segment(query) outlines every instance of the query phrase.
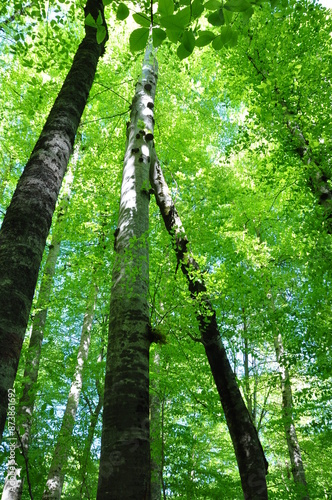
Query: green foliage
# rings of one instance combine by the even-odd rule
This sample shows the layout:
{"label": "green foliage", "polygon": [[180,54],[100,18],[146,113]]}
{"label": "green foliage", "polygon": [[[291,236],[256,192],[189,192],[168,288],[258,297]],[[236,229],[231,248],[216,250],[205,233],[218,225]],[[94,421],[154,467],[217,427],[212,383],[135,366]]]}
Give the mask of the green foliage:
{"label": "green foliage", "polygon": [[131,33],[130,38],[130,48],[132,52],[143,50],[146,46],[149,34],[149,29],[147,28],[138,28]]}
{"label": "green foliage", "polygon": [[126,19],[129,15],[129,10],[127,6],[123,3],[119,3],[116,16],[118,20],[122,20]]}
{"label": "green foliage", "polygon": [[[228,2],[234,10],[227,10],[227,3],[212,1],[187,3],[159,2],[154,15],[153,42],[157,49],[160,69],[156,100],[155,143],[171,192],[186,229],[191,251],[201,266],[226,348],[247,403],[252,404],[252,411],[269,463],[268,487],[270,499],[298,497],[292,478],[282,417],[280,388],[273,342],[276,328],[282,333],[294,397],[294,417],[311,498],[329,497],[332,449],[330,396],[331,378],[331,270],[332,248],[326,213],[311,187],[315,160],[328,176],[331,172],[330,93],[331,57],[331,15],[321,7],[298,2],[298,8],[261,5],[245,24],[244,2]],[[29,460],[33,496],[40,499],[74,370],[78,342],[93,268],[100,262],[98,276],[99,292],[91,347],[63,495],[74,499],[80,489],[84,447],[91,419],[98,400],[96,380],[103,382],[108,323],[108,312],[122,166],[128,108],[142,60],[135,52],[145,49],[150,21],[149,11],[135,12],[133,18],[140,27],[136,30],[116,22],[118,3],[114,13],[108,13],[112,34],[81,121],[73,162],[77,168],[47,320]],[[166,334],[167,345],[151,347],[151,393],[159,395],[159,424],[163,433],[164,459],[163,476],[167,498],[189,498],[234,499],[242,496],[234,454],[212,377],[201,345],[195,310],[177,265],[170,239],[151,195],[151,223],[149,235],[151,325]],[[1,218],[10,202],[15,186],[63,81],[76,48],[82,37],[84,19],[75,19],[75,10],[53,3],[54,13],[46,24],[43,6],[35,4],[4,27],[0,61]],[[87,468],[85,498],[96,496],[101,428],[100,416]],[[299,155],[299,140],[291,135],[287,121],[297,121],[310,147],[313,161]],[[8,445],[4,438],[1,477],[7,468]],[[208,18],[222,12],[225,23],[215,26]],[[13,13],[9,5],[1,6],[1,22]],[[98,30],[98,21],[87,16],[84,23]],[[18,393],[23,376],[24,356],[16,383]],[[249,378],[245,374],[244,355],[249,358]],[[153,361],[155,352],[159,352],[159,364]],[[26,485],[22,499],[30,498]],[[101,234],[105,234],[105,243],[100,245]]]}
{"label": "green foliage", "polygon": [[134,20],[140,25],[144,27],[148,27],[149,29],[151,21],[150,20],[148,17],[141,13],[134,13],[133,16]]}
{"label": "green foliage", "polygon": [[159,0],[158,3],[158,10],[161,16],[170,16],[173,14],[174,10],[174,4],[173,0]]}

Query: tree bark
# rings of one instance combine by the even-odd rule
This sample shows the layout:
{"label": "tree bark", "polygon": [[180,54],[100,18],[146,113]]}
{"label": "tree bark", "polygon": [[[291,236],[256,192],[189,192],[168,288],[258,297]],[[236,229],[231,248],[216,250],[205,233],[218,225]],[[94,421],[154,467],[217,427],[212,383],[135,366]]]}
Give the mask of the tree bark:
{"label": "tree bark", "polygon": [[[33,411],[35,402],[36,390],[36,384],[38,376],[42,345],[48,309],[57,260],[59,255],[61,242],[64,219],[67,211],[70,195],[70,187],[72,180],[72,174],[70,178],[61,201],[59,204],[57,217],[42,278],[36,306],[36,313],[33,322],[30,340],[25,363],[24,378],[22,394],[17,409],[17,427],[16,431],[18,438],[17,450],[22,454],[27,466],[28,462],[28,453]],[[9,481],[13,476],[6,476],[6,479],[2,496],[2,500],[19,500],[22,495],[24,481],[24,477],[22,467],[17,466],[15,476],[15,484],[9,485]],[[20,461],[16,452],[16,464]],[[22,427],[24,430],[23,435],[19,432]]]}
{"label": "tree bark", "polygon": [[[96,385],[98,396],[98,401],[96,406],[92,414],[91,413],[91,418],[87,437],[85,443],[81,465],[80,473],[81,477],[80,498],[89,498],[88,488],[86,483],[87,477],[87,470],[90,453],[93,442],[94,433],[98,421],[99,415],[103,406],[103,393],[100,384],[99,380],[96,380]],[[84,491],[88,494],[84,496]],[[101,356],[100,359],[101,362]]]}
{"label": "tree bark", "polygon": [[80,344],[77,357],[77,362],[71,387],[68,398],[66,407],[56,445],[45,488],[42,498],[44,500],[55,499],[60,500],[64,481],[64,471],[70,451],[71,445],[71,438],[73,430],[83,382],[83,372],[85,363],[88,357],[91,335],[91,329],[93,321],[97,295],[97,286],[93,284],[87,300],[87,305],[82,328]]}
{"label": "tree bark", "polygon": [[240,474],[244,498],[248,500],[268,499],[266,482],[267,464],[258,435],[241,395],[223,345],[217,323],[215,311],[207,296],[204,280],[197,263],[188,251],[188,240],[181,221],[171,197],[158,160],[154,153],[153,163],[151,169],[150,181],[166,227],[173,240],[179,266],[187,280],[191,296],[197,305],[197,316],[201,337],[223,408],[233,444]]}
{"label": "tree bark", "polygon": [[149,223],[149,176],[154,126],[153,111],[157,77],[157,64],[153,56],[152,44],[148,43],[141,75],[136,87],[135,95],[132,102],[130,121],[127,125],[127,141],[124,162],[118,225],[115,235],[115,261],[113,270],[110,313],[109,336],[106,369],[100,467],[97,498],[113,500],[141,500],[150,498],[150,448],[149,425],[149,349],[151,341],[151,329],[149,323],[148,290],[149,283],[148,248],[147,240]]}
{"label": "tree bark", "polygon": [[[8,390],[13,386],[37,279],[40,264],[62,180],[65,173],[77,130],[94,78],[98,61],[104,50],[107,34],[102,44],[97,44],[95,28],[85,26],[86,34],[77,51],[72,65],[28,162],[19,181],[11,202],[7,210],[0,233],[0,435],[2,436],[5,424],[8,404]],[[96,19],[99,11],[103,13],[103,0],[88,0],[85,9],[85,16],[90,13]]]}
{"label": "tree bark", "polygon": [[[151,387],[150,402],[150,432],[151,454],[151,500],[161,500],[162,482],[162,467],[163,463],[162,450],[161,419],[161,404],[158,383],[156,383]],[[156,372],[159,374],[160,356],[157,350],[156,350],[153,357]]]}
{"label": "tree bark", "polygon": [[293,404],[291,384],[289,373],[285,360],[285,356],[281,333],[276,333],[274,337],[274,343],[281,381],[282,403],[282,413],[285,432],[289,455],[291,463],[291,468],[294,481],[296,485],[298,498],[302,500],[309,500],[309,496],[302,457],[300,448],[296,433],[293,415]]}

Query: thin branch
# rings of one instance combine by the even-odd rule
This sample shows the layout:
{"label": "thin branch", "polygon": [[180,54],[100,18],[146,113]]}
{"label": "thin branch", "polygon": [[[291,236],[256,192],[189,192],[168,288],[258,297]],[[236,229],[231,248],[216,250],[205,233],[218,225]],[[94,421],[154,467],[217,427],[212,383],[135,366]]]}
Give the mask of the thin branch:
{"label": "thin branch", "polygon": [[90,120],[81,122],[80,125],[80,127],[89,123],[91,123],[103,120],[109,119],[113,119],[113,118],[122,116],[128,113],[129,110],[127,110],[120,113],[113,115],[109,116],[101,117],[97,119]]}

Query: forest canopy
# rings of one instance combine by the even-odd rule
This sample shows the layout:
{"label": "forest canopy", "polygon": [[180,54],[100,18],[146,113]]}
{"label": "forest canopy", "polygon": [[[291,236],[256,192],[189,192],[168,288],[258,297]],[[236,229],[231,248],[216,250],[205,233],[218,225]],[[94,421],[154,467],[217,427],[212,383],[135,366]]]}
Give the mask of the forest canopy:
{"label": "forest canopy", "polygon": [[332,494],[331,320],[332,239],[331,10],[310,0],[168,0],[133,2],[110,0],[48,0],[16,1],[0,5],[0,223],[0,404],[2,433],[0,468],[2,499],[63,498],[74,499],[243,499],[330,499]]}

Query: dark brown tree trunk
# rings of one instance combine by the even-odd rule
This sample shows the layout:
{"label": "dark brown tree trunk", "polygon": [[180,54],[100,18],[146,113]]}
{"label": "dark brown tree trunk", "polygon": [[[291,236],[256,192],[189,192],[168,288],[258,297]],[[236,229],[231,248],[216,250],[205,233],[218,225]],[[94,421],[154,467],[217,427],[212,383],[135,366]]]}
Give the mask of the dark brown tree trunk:
{"label": "dark brown tree trunk", "polygon": [[197,263],[188,251],[188,241],[183,226],[171,197],[158,160],[155,155],[150,173],[150,181],[167,230],[172,237],[178,261],[183,273],[187,279],[191,296],[197,305],[197,316],[201,337],[223,408],[233,444],[240,474],[244,498],[248,500],[268,499],[266,482],[267,464],[261,444],[249,413],[239,390],[234,373],[231,368],[225,349],[222,342],[216,319],[216,314],[207,296],[205,284]]}
{"label": "dark brown tree trunk", "polygon": [[[8,390],[13,386],[30,311],[39,269],[57,198],[72,149],[76,133],[94,78],[98,61],[103,52],[107,36],[101,44],[97,44],[95,28],[86,26],[86,34],[77,51],[71,68],[56,100],[34,149],[19,181],[11,202],[7,210],[0,233],[0,435],[2,436],[5,424],[8,404]],[[103,14],[103,0],[88,0],[85,10],[86,17],[89,13],[96,19],[100,10]]]}
{"label": "dark brown tree trunk", "polygon": [[[42,277],[36,307],[36,313],[33,322],[30,340],[25,363],[23,388],[22,393],[17,410],[16,432],[19,436],[17,448],[24,458],[27,466],[28,460],[28,453],[33,412],[35,402],[36,392],[35,386],[38,376],[42,344],[48,309],[57,260],[60,251],[61,235],[63,223],[63,218],[68,208],[69,194],[67,193],[63,198],[58,207],[58,214],[52,237],[51,242]],[[23,468],[18,466],[16,470],[14,485],[10,485],[13,475],[7,475],[3,492],[2,499],[19,500],[22,495],[24,476]],[[18,455],[16,452],[17,463],[21,462]],[[23,432],[19,431],[23,428]]]}
{"label": "dark brown tree trunk", "polygon": [[149,176],[154,126],[153,111],[157,77],[157,69],[150,43],[145,54],[141,76],[137,85],[131,109],[130,121],[127,128],[127,141],[124,162],[118,225],[115,235],[114,247],[116,252],[112,280],[109,335],[106,369],[100,467],[97,499],[102,500],[150,500],[150,447],[149,424],[149,349],[151,341],[151,330],[149,326],[148,287],[149,286],[148,247],[147,241],[149,222]]}

